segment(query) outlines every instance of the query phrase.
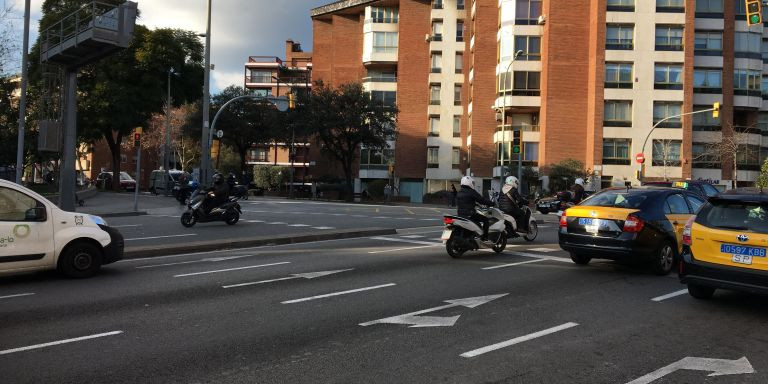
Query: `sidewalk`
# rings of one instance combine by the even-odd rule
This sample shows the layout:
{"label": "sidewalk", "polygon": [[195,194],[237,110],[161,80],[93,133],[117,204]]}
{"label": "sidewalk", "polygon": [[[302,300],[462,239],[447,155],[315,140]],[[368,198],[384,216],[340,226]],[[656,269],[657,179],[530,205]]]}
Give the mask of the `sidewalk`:
{"label": "sidewalk", "polygon": [[170,212],[178,212],[185,207],[180,204],[171,196],[158,195],[154,195],[147,193],[139,193],[138,200],[138,209],[134,210],[134,193],[121,193],[100,191],[91,197],[85,199],[85,204],[81,207],[76,207],[76,211],[105,217],[130,216],[145,215],[149,213],[162,214]]}

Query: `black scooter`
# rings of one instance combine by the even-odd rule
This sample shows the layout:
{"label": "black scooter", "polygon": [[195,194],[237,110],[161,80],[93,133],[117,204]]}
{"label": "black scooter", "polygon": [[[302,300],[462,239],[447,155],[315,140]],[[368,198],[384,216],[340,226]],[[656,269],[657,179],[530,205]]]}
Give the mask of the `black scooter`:
{"label": "black scooter", "polygon": [[180,221],[182,225],[188,228],[193,226],[198,222],[203,222],[224,221],[229,225],[233,225],[237,223],[242,213],[241,207],[237,201],[237,197],[229,197],[228,201],[214,208],[207,214],[201,208],[207,194],[203,193],[197,193],[188,205],[188,210],[182,214]]}

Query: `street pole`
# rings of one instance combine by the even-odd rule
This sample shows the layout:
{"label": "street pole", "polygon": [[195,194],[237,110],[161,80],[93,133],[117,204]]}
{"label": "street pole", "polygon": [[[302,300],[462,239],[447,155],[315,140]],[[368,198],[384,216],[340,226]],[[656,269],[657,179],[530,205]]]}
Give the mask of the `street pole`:
{"label": "street pole", "polygon": [[[74,211],[76,194],[75,193],[76,181],[75,166],[76,152],[75,154],[76,144],[77,98],[77,69],[70,68],[66,71],[65,100],[65,116],[61,154],[61,164],[59,172],[59,207],[65,211]],[[119,182],[119,174],[112,177]]]}
{"label": "street pole", "polygon": [[[505,134],[506,134],[506,122],[507,96],[506,94],[507,90],[505,89],[503,94],[502,115],[502,130],[501,141],[500,176],[500,191],[504,184],[505,170],[504,159],[505,161],[505,143],[507,142]],[[513,80],[509,79],[510,75],[510,69],[512,65],[520,54],[524,52],[521,50],[517,50],[514,54],[511,60],[506,68],[505,75],[505,84],[508,78],[510,82],[510,86],[513,86]]]}
{"label": "street pole", "polygon": [[168,70],[167,83],[167,96],[166,113],[165,136],[165,144],[163,148],[163,165],[165,172],[165,195],[169,195],[170,183],[169,161],[170,141],[171,119],[171,75],[173,72],[173,68]]}
{"label": "street pole", "polygon": [[138,197],[140,188],[141,176],[141,166],[140,168],[141,160],[141,147],[140,142],[137,148],[136,173],[136,186],[134,192],[134,212],[138,212]]}
{"label": "street pole", "polygon": [[203,121],[203,125],[201,141],[202,145],[201,165],[200,170],[201,170],[200,181],[202,185],[209,185],[210,181],[211,165],[210,148],[211,150],[211,130],[209,126],[210,90],[210,58],[211,24],[211,6],[212,0],[207,0],[207,22],[205,38],[204,74],[203,97],[202,113]]}
{"label": "street pole", "polygon": [[30,18],[30,0],[25,1],[23,46],[22,59],[22,70],[19,109],[18,134],[15,182],[20,185],[24,168],[23,164],[24,156],[25,122],[27,95],[28,69],[28,50],[29,40]]}

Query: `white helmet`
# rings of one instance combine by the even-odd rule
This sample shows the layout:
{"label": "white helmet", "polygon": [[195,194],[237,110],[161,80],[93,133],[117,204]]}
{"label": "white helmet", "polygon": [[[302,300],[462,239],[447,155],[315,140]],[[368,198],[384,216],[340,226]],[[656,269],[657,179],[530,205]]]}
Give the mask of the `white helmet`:
{"label": "white helmet", "polygon": [[467,186],[474,189],[475,187],[474,179],[470,176],[463,176],[460,183],[463,186]]}
{"label": "white helmet", "polygon": [[583,187],[584,187],[584,180],[582,178],[578,178],[575,180],[575,184],[579,185]]}
{"label": "white helmet", "polygon": [[519,188],[519,180],[514,176],[510,176],[505,179],[505,184],[510,186],[514,188]]}

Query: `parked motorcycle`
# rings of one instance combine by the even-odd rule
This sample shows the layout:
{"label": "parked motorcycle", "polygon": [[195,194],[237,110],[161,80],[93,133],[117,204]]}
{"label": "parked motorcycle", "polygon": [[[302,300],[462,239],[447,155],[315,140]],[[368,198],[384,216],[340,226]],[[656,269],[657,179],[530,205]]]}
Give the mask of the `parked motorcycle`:
{"label": "parked motorcycle", "polygon": [[181,215],[180,221],[183,226],[188,228],[193,226],[198,222],[203,222],[224,221],[229,225],[233,225],[237,223],[242,213],[241,207],[234,196],[228,198],[228,201],[212,209],[208,214],[201,208],[207,194],[200,193],[196,193],[192,200],[188,205],[188,210]]}
{"label": "parked motorcycle", "polygon": [[477,250],[481,248],[489,248],[498,253],[502,253],[507,244],[508,232],[507,234],[506,219],[504,213],[497,208],[493,207],[488,208],[480,207],[476,207],[476,212],[488,218],[490,220],[487,240],[483,241],[482,238],[483,231],[481,227],[473,221],[469,219],[452,215],[445,215],[443,220],[445,227],[441,239],[445,242],[447,251],[450,256],[454,258],[459,258],[465,252],[471,250]]}

